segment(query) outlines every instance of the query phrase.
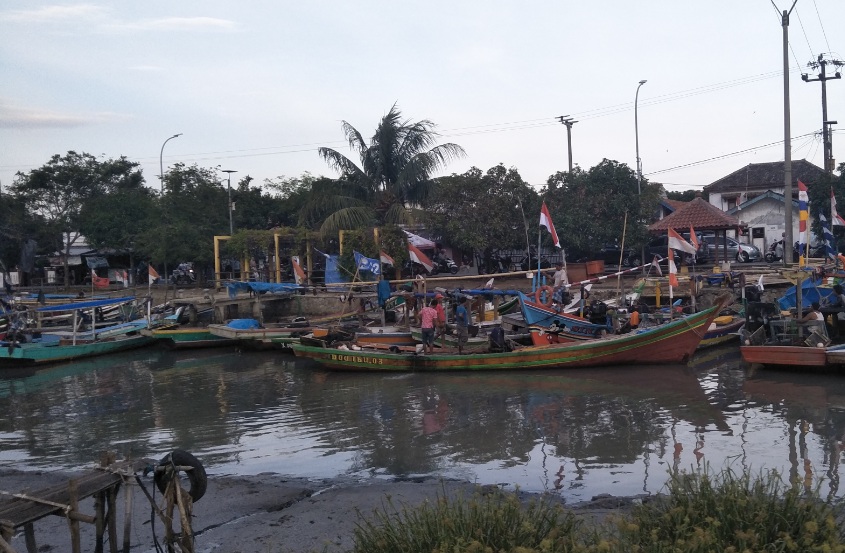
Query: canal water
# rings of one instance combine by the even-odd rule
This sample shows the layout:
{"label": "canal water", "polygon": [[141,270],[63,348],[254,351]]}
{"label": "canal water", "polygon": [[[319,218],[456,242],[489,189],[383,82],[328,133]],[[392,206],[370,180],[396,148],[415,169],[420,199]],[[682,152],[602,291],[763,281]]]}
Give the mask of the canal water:
{"label": "canal water", "polygon": [[173,448],[188,450],[202,460],[211,475],[274,473],[315,479],[338,478],[359,480],[430,475],[465,479],[482,484],[503,484],[529,491],[553,491],[576,503],[602,493],[624,496],[661,492],[671,470],[728,469],[738,472],[776,469],[786,478],[820,490],[822,496],[839,497],[840,450],[845,446],[845,378],[836,375],[747,370],[735,346],[699,352],[689,366],[619,367],[549,371],[418,374],[331,373],[282,352],[242,352],[227,348],[182,353],[154,348],[50,368],[0,375],[0,468],[59,470],[94,466],[100,451],[113,450],[121,456],[160,458]]}

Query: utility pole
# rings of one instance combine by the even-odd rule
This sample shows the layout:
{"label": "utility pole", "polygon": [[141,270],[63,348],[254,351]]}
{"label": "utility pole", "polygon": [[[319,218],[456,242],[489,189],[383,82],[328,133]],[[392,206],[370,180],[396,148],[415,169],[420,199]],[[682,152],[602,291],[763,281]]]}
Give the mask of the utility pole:
{"label": "utility pole", "polygon": [[[814,82],[819,81],[822,85],[822,105],[823,119],[822,131],[824,158],[824,169],[828,174],[832,174],[834,162],[832,152],[832,143],[830,135],[829,125],[836,123],[827,120],[827,107],[826,80],[841,79],[841,74],[839,69],[845,62],[835,59],[826,60],[823,53],[818,56],[817,61],[813,61],[807,64],[811,69],[819,71],[819,75],[815,78],[809,78],[807,73],[802,74],[802,80],[806,82]],[[827,64],[834,67],[834,75],[827,75],[826,70]]]}
{"label": "utility pole", "polygon": [[570,116],[566,115],[564,116],[559,116],[558,119],[560,123],[564,124],[567,128],[568,155],[569,165],[569,172],[571,173],[573,169],[572,153],[571,132],[572,126],[579,121],[573,120]]}
{"label": "utility pole", "polygon": [[[794,0],[790,10],[782,10],[782,47],[784,102],[784,208],[785,238],[783,263],[785,264],[793,262],[792,247],[793,242],[792,209],[792,188],[791,136],[789,80],[789,60],[788,56],[789,50],[788,37],[789,17],[798,0]],[[797,299],[800,306],[800,287],[799,285]]]}

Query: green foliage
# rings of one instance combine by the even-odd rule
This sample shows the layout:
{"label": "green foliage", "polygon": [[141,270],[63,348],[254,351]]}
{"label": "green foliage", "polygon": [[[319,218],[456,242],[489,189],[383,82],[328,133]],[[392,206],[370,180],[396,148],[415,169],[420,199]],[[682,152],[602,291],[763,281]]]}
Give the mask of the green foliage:
{"label": "green foliage", "polygon": [[582,551],[576,540],[579,523],[571,513],[565,513],[560,506],[541,500],[523,506],[516,494],[498,493],[483,495],[477,494],[470,498],[458,497],[450,500],[445,493],[433,504],[426,503],[415,509],[395,509],[390,499],[382,510],[376,512],[374,521],[363,520],[355,530],[355,553],[384,553],[401,551],[406,553],[501,552],[529,553],[534,552],[560,553]]}
{"label": "green foliage", "polygon": [[515,168],[506,169],[501,163],[483,174],[476,166],[460,176],[456,174],[438,179],[425,207],[423,218],[428,228],[438,234],[448,238],[449,243],[465,250],[482,251],[489,248],[529,248],[529,239],[536,245],[537,231],[536,224],[530,224],[522,216],[532,212],[532,221],[539,218],[540,204],[537,194],[521,177]]}
{"label": "green foliage", "polygon": [[[621,241],[625,227],[625,242],[635,248],[645,244],[650,238],[646,227],[654,220],[660,200],[661,186],[642,180],[640,187],[642,194],[638,193],[636,172],[624,164],[606,159],[587,171],[577,168],[571,172],[557,173],[549,178],[545,198],[553,219],[557,233],[565,249],[586,253],[598,251],[604,244]],[[627,211],[627,225],[625,216]]]}
{"label": "green foliage", "polygon": [[[379,259],[379,249],[374,238],[374,233],[372,228],[364,229],[351,230],[343,232],[343,251],[338,260],[338,264],[342,271],[349,275],[356,275],[356,267],[354,261],[354,250],[370,258]],[[366,271],[358,274],[358,280],[374,280],[374,275]]]}
{"label": "green foliage", "polygon": [[700,195],[703,199],[708,200],[709,194],[703,191],[693,190],[686,190],[684,191],[674,191],[667,192],[667,198],[671,200],[689,202],[693,200]]}
{"label": "green foliage", "polygon": [[437,137],[433,123],[427,120],[417,121],[403,120],[399,110],[395,104],[382,119],[368,144],[357,129],[344,120],[342,127],[349,145],[359,156],[360,166],[332,148],[319,148],[320,156],[341,175],[336,183],[324,183],[313,187],[311,197],[304,207],[302,216],[305,221],[321,220],[321,231],[325,237],[344,229],[355,229],[384,224],[406,224],[414,221],[409,206],[419,204],[427,198],[431,185],[431,175],[445,167],[450,160],[465,155],[462,147],[451,143],[435,145]]}

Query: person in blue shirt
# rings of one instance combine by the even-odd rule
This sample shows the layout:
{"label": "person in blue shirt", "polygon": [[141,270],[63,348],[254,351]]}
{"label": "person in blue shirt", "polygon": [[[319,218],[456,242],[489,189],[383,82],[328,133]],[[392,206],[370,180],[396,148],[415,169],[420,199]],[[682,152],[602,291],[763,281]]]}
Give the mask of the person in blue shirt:
{"label": "person in blue shirt", "polygon": [[391,289],[389,281],[385,279],[383,275],[379,275],[379,280],[377,286],[377,294],[378,304],[382,311],[382,327],[386,322],[386,305],[391,296]]}
{"label": "person in blue shirt", "polygon": [[465,344],[468,342],[468,327],[470,323],[470,318],[466,306],[466,297],[460,297],[455,313],[455,319],[458,342],[458,353],[462,355]]}

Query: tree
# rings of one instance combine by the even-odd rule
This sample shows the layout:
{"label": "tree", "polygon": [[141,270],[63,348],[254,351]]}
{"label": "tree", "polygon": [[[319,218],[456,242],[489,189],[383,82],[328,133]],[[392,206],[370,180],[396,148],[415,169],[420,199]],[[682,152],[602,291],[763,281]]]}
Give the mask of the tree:
{"label": "tree", "polygon": [[26,174],[18,172],[11,188],[13,194],[23,201],[28,211],[41,216],[49,233],[60,239],[53,245],[55,250],[64,252],[64,285],[69,285],[68,260],[71,246],[78,238],[82,223],[83,208],[86,203],[97,197],[113,191],[129,189],[139,186],[143,181],[138,164],[130,161],[123,157],[100,162],[91,154],[70,151],[63,157],[55,154],[47,164]]}
{"label": "tree", "polygon": [[344,120],[342,127],[350,147],[359,154],[360,166],[332,148],[319,148],[319,154],[330,166],[340,172],[341,176],[333,186],[313,186],[311,197],[303,213],[303,220],[322,220],[321,231],[324,235],[333,234],[342,229],[355,229],[375,225],[409,223],[413,218],[410,208],[419,205],[427,198],[432,184],[431,177],[451,160],[464,155],[464,150],[456,144],[448,143],[434,146],[438,135],[434,132],[434,124],[427,120],[415,122],[401,120],[401,113],[395,104],[382,119],[368,145],[358,130]]}
{"label": "tree", "polygon": [[552,214],[557,233],[569,256],[570,250],[577,255],[594,253],[607,243],[621,242],[624,232],[626,246],[639,247],[648,241],[647,225],[652,221],[660,200],[660,186],[643,181],[640,186],[642,193],[638,195],[636,173],[629,167],[616,161],[606,159],[587,171],[577,168],[570,172],[559,172],[548,178],[545,199]]}
{"label": "tree", "polygon": [[[424,223],[433,233],[448,237],[449,243],[462,249],[485,253],[485,259],[493,248],[528,248],[526,235],[528,222],[522,217],[525,212],[539,214],[540,209],[537,194],[521,177],[515,168],[506,169],[501,163],[484,173],[479,168],[473,167],[464,174],[438,178],[425,207]],[[529,236],[536,239],[536,224]]]}

